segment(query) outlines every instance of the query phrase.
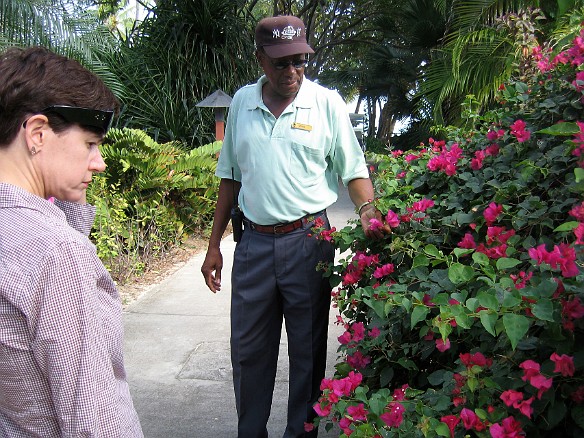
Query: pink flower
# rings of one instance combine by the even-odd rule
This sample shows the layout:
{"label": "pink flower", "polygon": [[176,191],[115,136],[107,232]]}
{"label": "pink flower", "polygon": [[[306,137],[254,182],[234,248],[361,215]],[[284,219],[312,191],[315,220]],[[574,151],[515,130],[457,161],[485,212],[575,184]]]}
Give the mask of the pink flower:
{"label": "pink flower", "polygon": [[435,340],[436,347],[440,352],[444,352],[449,349],[450,349],[450,341],[447,337],[446,341],[443,341],[442,338],[440,338]]}
{"label": "pink flower", "polygon": [[401,223],[397,214],[391,210],[388,210],[388,212],[386,216],[386,222],[391,228],[395,228]]}
{"label": "pink flower", "polygon": [[353,355],[348,355],[347,358],[347,362],[352,368],[356,369],[360,369],[364,368],[369,364],[371,360],[369,356],[364,356],[360,351],[356,351]]}
{"label": "pink flower", "polygon": [[405,409],[401,403],[397,402],[389,402],[391,403],[386,407],[389,408],[389,412],[385,412],[379,416],[384,423],[389,427],[399,427],[403,420],[403,413]]}
{"label": "pink flower", "polygon": [[494,144],[490,145],[485,149],[486,154],[491,156],[495,156],[499,154],[500,149],[498,145]]}
{"label": "pink flower", "polygon": [[580,385],[570,396],[570,397],[576,404],[580,404],[584,403],[584,385]]}
{"label": "pink flower", "polygon": [[328,403],[323,406],[322,403],[318,403],[313,406],[313,408],[319,417],[325,417],[329,415],[331,411],[332,406]]}
{"label": "pink flower", "polygon": [[484,217],[487,225],[489,226],[493,224],[496,220],[499,215],[501,214],[503,210],[503,206],[493,202],[489,204],[489,205],[485,210],[483,214]]}
{"label": "pink flower", "polygon": [[488,140],[493,141],[494,141],[504,136],[505,132],[504,130],[500,129],[496,131],[494,130],[489,130],[486,136]]}
{"label": "pink flower", "polygon": [[366,421],[367,419],[367,412],[364,408],[364,403],[360,403],[356,406],[348,406],[347,409],[347,413],[352,417],[353,421]]}
{"label": "pink flower", "polygon": [[510,278],[512,279],[515,284],[515,288],[518,290],[522,289],[526,286],[526,282],[530,280],[532,278],[533,274],[532,272],[528,273],[528,274],[523,271],[519,271],[519,275],[510,274]]}
{"label": "pink flower", "polygon": [[434,206],[434,201],[430,199],[423,199],[423,200],[415,202],[412,205],[412,210],[418,212],[423,212],[430,208]]}
{"label": "pink flower", "polygon": [[466,249],[475,249],[477,245],[472,234],[467,232],[461,241],[458,243],[458,247]]}
{"label": "pink flower", "polygon": [[479,150],[481,151],[475,151],[475,156],[471,161],[471,169],[476,170],[480,170],[483,166],[483,162],[486,156],[486,155],[485,151]]}
{"label": "pink flower", "polygon": [[450,434],[451,438],[454,438],[454,430],[456,426],[460,421],[460,419],[454,415],[446,415],[448,416],[443,416],[440,421],[446,424],[450,430]]}
{"label": "pink flower", "polygon": [[510,126],[511,130],[511,134],[516,137],[518,142],[521,143],[527,141],[530,137],[531,133],[525,129],[526,125],[524,121],[519,119]]}
{"label": "pink flower", "polygon": [[502,393],[500,397],[503,402],[504,402],[506,406],[512,406],[524,399],[523,398],[523,393],[513,390],[507,390]]}
{"label": "pink flower", "polygon": [[338,342],[342,345],[346,345],[350,343],[352,339],[351,333],[349,331],[345,331],[343,334],[338,337]]}
{"label": "pink flower", "polygon": [[533,409],[530,404],[534,401],[534,397],[529,398],[529,399],[515,403],[514,406],[517,409],[524,415],[529,418],[531,418],[531,414],[533,413]]}
{"label": "pink flower", "polygon": [[572,208],[569,212],[569,214],[581,222],[584,222],[584,202],[583,202],[579,205],[577,205]]}
{"label": "pink flower", "polygon": [[402,387],[395,389],[392,396],[395,401],[401,401],[405,400],[406,396],[406,389],[410,386],[407,384],[403,384]]}
{"label": "pink flower", "polygon": [[536,362],[531,360],[527,360],[523,362],[518,366],[524,370],[524,375],[521,380],[527,381],[531,378],[540,374],[540,365]]}
{"label": "pink flower", "polygon": [[489,430],[492,438],[519,438],[525,436],[521,428],[521,423],[512,417],[508,417],[502,420],[501,424],[497,423],[492,424]]}
{"label": "pink flower", "polygon": [[561,356],[554,352],[551,356],[550,359],[555,363],[555,367],[554,372],[561,373],[563,377],[569,376],[573,376],[575,371],[575,365],[574,367],[573,357],[563,354]]}
{"label": "pink flower", "polygon": [[369,220],[369,226],[370,230],[374,231],[379,229],[383,227],[383,226],[382,222],[377,219],[373,218],[372,218],[370,219]]}
{"label": "pink flower", "polygon": [[310,432],[314,430],[314,428],[315,428],[313,423],[309,423],[305,422],[304,424],[304,428],[305,432]]}
{"label": "pink flower", "polygon": [[375,327],[368,332],[368,336],[372,338],[376,338],[380,335],[380,331],[378,327]]}
{"label": "pink flower", "polygon": [[475,353],[460,353],[459,357],[461,361],[467,368],[471,368],[473,366],[478,366],[482,368],[491,366],[493,362],[491,358],[486,358],[480,351]]}
{"label": "pink flower", "polygon": [[574,230],[574,234],[576,238],[575,244],[584,245],[584,222],[581,222]]}
{"label": "pink flower", "polygon": [[551,388],[553,383],[553,378],[547,378],[540,374],[530,378],[530,384],[538,390],[537,398],[540,399],[544,392],[545,392]]}
{"label": "pink flower", "polygon": [[374,277],[378,279],[382,278],[394,272],[394,265],[390,263],[391,264],[386,264],[380,267],[376,268],[376,269],[373,274]]}
{"label": "pink flower", "polygon": [[356,322],[351,325],[351,329],[353,333],[353,341],[358,342],[364,339],[365,335],[365,328],[363,323],[361,322]]}
{"label": "pink flower", "polygon": [[467,408],[463,408],[461,412],[460,413],[460,417],[463,423],[463,426],[468,430],[475,429],[475,428],[480,421],[478,417],[475,413],[475,412]]}

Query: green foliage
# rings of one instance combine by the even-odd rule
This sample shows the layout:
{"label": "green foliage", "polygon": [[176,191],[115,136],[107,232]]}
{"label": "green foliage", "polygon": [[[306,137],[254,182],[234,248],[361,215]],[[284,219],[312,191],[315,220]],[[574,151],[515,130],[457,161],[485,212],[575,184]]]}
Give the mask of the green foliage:
{"label": "green foliage", "polygon": [[106,172],[91,185],[88,200],[97,207],[96,221],[92,234],[100,257],[115,278],[122,282],[134,273],[140,273],[146,266],[151,258],[158,256],[183,239],[189,233],[201,232],[211,221],[219,183],[214,176],[217,155],[222,144],[218,142],[188,151],[178,142],[159,144],[142,131],[127,129],[111,129],[102,146],[102,154],[107,165]]}
{"label": "green foliage", "polygon": [[407,152],[394,151],[391,157],[376,156],[379,170],[375,176],[376,203],[393,233],[382,240],[367,240],[360,226],[349,226],[331,235],[341,253],[350,249],[352,254],[327,270],[335,290],[333,294],[346,331],[339,339],[342,359],[333,378],[322,382],[323,394],[316,408],[319,417],[337,420],[344,437],[520,436],[523,430],[528,437],[583,436],[582,415],[584,411],[584,79],[583,75],[584,47],[579,39],[551,62],[544,53],[531,60],[541,71],[526,80],[519,70],[518,79],[505,84],[496,97],[498,106],[480,115],[474,97],[468,97],[463,109],[467,128],[439,127],[442,140],[434,139]]}

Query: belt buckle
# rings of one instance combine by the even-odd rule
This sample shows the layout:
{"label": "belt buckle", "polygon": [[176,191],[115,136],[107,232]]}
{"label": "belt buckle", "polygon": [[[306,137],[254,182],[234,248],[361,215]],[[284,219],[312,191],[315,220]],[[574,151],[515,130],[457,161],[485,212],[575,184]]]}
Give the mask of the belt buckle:
{"label": "belt buckle", "polygon": [[280,232],[278,231],[281,227],[282,229],[285,224],[277,224],[273,226],[273,233],[277,235],[281,234],[285,234],[285,232]]}

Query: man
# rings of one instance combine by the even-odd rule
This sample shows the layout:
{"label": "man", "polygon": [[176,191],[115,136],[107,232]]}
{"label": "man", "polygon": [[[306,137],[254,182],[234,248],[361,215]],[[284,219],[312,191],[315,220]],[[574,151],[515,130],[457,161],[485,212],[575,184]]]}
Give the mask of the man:
{"label": "man", "polygon": [[256,28],[256,58],[265,73],[256,84],[245,86],[236,93],[231,104],[223,146],[216,173],[221,179],[215,216],[207,254],[201,270],[211,291],[220,291],[222,262],[219,242],[228,223],[235,197],[244,215],[244,233],[235,251],[232,275],[231,342],[234,385],[238,418],[238,438],[267,438],[266,426],[270,411],[275,378],[282,321],[285,317],[290,367],[287,427],[283,437],[316,437],[317,431],[305,432],[304,425],[315,417],[313,407],[319,396],[319,387],[325,371],[330,286],[317,269],[319,263],[333,261],[334,249],[329,243],[314,236],[315,221],[330,229],[325,209],[337,200],[338,177],[347,185],[351,199],[357,207],[365,233],[372,238],[381,238],[386,229],[370,229],[368,220],[382,217],[371,203],[373,190],[363,155],[352,128],[345,104],[339,95],[304,78],[307,54],[315,52],[307,43],[304,23],[295,16],[280,16],[261,19]]}

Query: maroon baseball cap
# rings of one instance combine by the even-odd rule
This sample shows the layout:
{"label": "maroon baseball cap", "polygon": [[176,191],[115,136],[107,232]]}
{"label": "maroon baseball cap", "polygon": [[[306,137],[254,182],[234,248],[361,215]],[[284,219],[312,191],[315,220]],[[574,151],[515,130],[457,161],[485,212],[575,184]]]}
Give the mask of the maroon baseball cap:
{"label": "maroon baseball cap", "polygon": [[263,18],[258,24],[255,31],[256,48],[263,48],[267,55],[271,58],[279,58],[297,54],[310,53],[314,53],[314,51],[307,43],[305,26],[302,20],[294,16],[278,16]]}

